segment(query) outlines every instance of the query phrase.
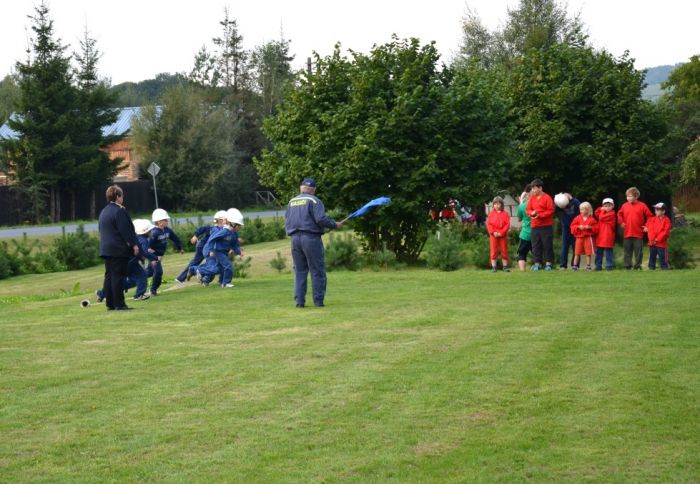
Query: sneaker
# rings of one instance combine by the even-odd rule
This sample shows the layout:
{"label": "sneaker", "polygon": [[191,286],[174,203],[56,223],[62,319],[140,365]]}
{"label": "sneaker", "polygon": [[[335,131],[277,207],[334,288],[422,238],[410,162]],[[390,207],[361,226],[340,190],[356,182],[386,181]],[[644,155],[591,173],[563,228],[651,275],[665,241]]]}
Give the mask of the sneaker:
{"label": "sneaker", "polygon": [[577,266],[572,266],[571,269],[573,271],[578,271],[579,269],[579,267]]}
{"label": "sneaker", "polygon": [[175,282],[177,287],[183,287],[185,286],[185,282],[180,280],[177,278],[176,277]]}
{"label": "sneaker", "polygon": [[535,264],[531,267],[531,271],[539,271],[540,269],[540,268],[539,264]]}
{"label": "sneaker", "polygon": [[196,271],[196,269],[190,268],[188,271],[186,278],[186,281],[189,281],[195,274],[196,273],[199,279],[199,275]]}
{"label": "sneaker", "polygon": [[231,288],[235,287],[234,284],[230,283],[226,284],[221,284],[221,287],[224,288]]}
{"label": "sneaker", "polygon": [[157,290],[153,289],[151,289],[150,294],[151,297],[157,297],[158,295],[158,294]]}
{"label": "sneaker", "polygon": [[306,306],[302,303],[297,303],[296,306],[296,308],[303,308]]}
{"label": "sneaker", "polygon": [[138,301],[144,301],[149,299],[150,297],[151,296],[147,293],[145,293],[142,295],[137,297],[133,297],[133,300]]}
{"label": "sneaker", "polygon": [[494,273],[498,272],[497,271],[497,268],[496,267],[492,267],[492,268],[491,272]]}
{"label": "sneaker", "polygon": [[510,272],[510,268],[506,266],[502,268],[503,272]]}
{"label": "sneaker", "polygon": [[546,265],[544,269],[546,271],[550,271],[552,270],[552,266],[550,265]]}
{"label": "sneaker", "polygon": [[102,303],[104,300],[104,294],[102,290],[98,290],[95,292],[96,298],[96,303]]}
{"label": "sneaker", "polygon": [[587,266],[585,270],[588,272],[592,271],[592,270],[591,266]]}
{"label": "sneaker", "polygon": [[567,266],[560,266],[559,269],[561,271],[565,271],[567,270]]}

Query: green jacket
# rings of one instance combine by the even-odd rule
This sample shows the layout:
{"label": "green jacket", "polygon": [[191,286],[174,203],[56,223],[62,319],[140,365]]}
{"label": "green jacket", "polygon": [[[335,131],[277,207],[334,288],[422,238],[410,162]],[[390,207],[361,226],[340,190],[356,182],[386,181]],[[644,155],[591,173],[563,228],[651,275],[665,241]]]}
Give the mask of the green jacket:
{"label": "green jacket", "polygon": [[526,207],[527,203],[523,202],[518,206],[517,215],[518,219],[522,222],[519,238],[523,240],[530,241],[531,239],[531,232],[530,217],[526,211]]}

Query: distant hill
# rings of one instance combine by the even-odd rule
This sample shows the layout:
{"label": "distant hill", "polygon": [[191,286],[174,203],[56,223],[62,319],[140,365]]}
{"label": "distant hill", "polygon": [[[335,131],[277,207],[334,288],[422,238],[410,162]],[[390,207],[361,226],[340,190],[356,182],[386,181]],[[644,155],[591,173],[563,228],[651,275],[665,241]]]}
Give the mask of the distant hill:
{"label": "distant hill", "polygon": [[642,92],[642,98],[650,100],[656,100],[660,98],[665,91],[662,89],[661,84],[667,81],[670,74],[674,69],[683,63],[678,63],[674,65],[664,65],[643,69],[646,71],[645,82],[647,83],[647,87]]}

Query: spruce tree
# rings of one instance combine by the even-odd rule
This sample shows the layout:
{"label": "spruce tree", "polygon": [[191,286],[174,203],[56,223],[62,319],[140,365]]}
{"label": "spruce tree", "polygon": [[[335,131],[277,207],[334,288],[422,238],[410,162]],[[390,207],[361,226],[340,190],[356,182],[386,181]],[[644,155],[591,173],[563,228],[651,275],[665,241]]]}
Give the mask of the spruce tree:
{"label": "spruce tree", "polygon": [[43,2],[35,8],[31,28],[34,33],[27,50],[27,60],[16,64],[21,94],[18,104],[18,115],[8,121],[9,126],[20,135],[16,139],[0,141],[5,157],[12,165],[12,174],[17,182],[17,188],[28,196],[33,219],[37,221],[45,217],[45,194],[49,194],[49,218],[56,222],[60,217],[60,191],[68,182],[75,169],[74,149],[72,135],[74,131],[76,92],[72,84],[72,75],[70,67],[70,56],[65,55],[65,48],[55,36],[53,22],[50,18],[48,6]]}

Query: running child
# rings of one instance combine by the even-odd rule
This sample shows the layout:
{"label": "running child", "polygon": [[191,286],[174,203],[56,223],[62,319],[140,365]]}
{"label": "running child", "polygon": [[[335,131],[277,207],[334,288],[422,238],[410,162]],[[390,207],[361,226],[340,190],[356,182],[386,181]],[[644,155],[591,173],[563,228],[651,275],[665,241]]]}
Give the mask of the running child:
{"label": "running child", "polygon": [[233,276],[233,266],[228,256],[232,253],[241,256],[243,255],[238,239],[238,231],[240,227],[244,225],[243,221],[243,217],[238,210],[232,209],[236,211],[229,210],[226,214],[225,225],[213,227],[208,240],[204,248],[204,252],[207,256],[206,263],[197,269],[198,278],[203,285],[208,286],[217,274],[221,274],[220,286],[223,288],[230,288],[234,287],[232,282]]}
{"label": "running child", "polygon": [[158,296],[158,290],[162,282],[162,277],[163,273],[162,262],[167,246],[168,239],[172,241],[176,249],[180,254],[184,253],[180,240],[174,231],[168,227],[170,218],[167,212],[163,209],[157,208],[152,215],[152,222],[156,225],[151,234],[149,249],[159,259],[155,265],[149,265],[147,275],[152,278],[150,296]]}
{"label": "running child", "polygon": [[[186,280],[189,281],[192,276],[196,274],[195,268],[199,266],[205,259],[203,252],[204,247],[209,237],[213,225],[202,225],[195,230],[193,235],[190,240],[190,244],[195,246],[195,254],[186,267],[179,276],[176,277],[176,283],[184,284]],[[225,211],[217,211],[213,218],[214,223],[216,223],[218,219],[225,218]]]}

